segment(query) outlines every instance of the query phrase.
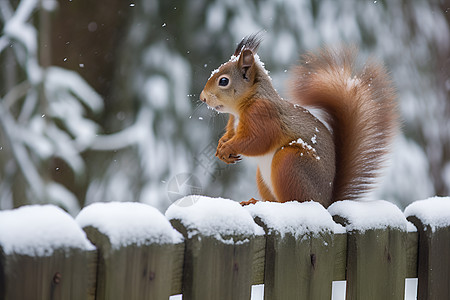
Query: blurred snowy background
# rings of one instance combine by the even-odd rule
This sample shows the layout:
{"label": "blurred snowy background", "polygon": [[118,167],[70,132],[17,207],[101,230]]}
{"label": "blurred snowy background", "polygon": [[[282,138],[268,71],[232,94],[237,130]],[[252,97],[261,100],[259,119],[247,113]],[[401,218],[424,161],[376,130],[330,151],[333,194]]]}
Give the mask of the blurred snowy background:
{"label": "blurred snowy background", "polygon": [[199,103],[198,96],[211,71],[229,58],[242,37],[260,30],[266,31],[259,53],[271,75],[279,92],[283,95],[290,66],[297,62],[301,53],[328,44],[353,43],[359,45],[363,58],[372,55],[385,62],[397,86],[403,122],[403,134],[398,138],[390,167],[375,197],[393,201],[402,208],[412,201],[434,195],[448,195],[450,191],[450,1],[369,1],[297,0],[281,1],[195,0],[191,1],[123,0],[96,1],[82,0],[1,0],[0,5],[0,209],[7,209],[29,203],[55,203],[75,215],[83,205],[98,201],[137,201],[149,203],[164,211],[171,203],[170,192],[182,194],[192,186],[205,195],[244,200],[257,195],[254,166],[246,163],[228,166],[214,157],[216,144],[228,118],[218,115]]}

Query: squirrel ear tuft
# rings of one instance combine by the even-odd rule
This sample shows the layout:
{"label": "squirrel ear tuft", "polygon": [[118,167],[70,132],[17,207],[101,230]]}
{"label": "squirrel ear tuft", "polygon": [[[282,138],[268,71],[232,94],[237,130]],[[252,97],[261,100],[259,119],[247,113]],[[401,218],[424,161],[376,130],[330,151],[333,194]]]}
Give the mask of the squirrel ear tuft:
{"label": "squirrel ear tuft", "polygon": [[259,46],[262,40],[262,30],[258,32],[248,36],[244,37],[241,41],[237,46],[235,50],[234,55],[237,56],[245,49],[249,49],[256,53]]}

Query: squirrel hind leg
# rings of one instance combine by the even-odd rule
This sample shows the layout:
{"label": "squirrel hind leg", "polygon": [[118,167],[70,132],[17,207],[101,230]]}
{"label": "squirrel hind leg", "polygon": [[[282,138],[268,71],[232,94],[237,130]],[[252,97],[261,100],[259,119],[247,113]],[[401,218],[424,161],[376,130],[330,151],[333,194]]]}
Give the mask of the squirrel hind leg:
{"label": "squirrel hind leg", "polygon": [[283,151],[278,151],[275,155],[272,162],[272,185],[274,190],[274,194],[278,202],[297,201],[301,202],[313,200],[322,204],[323,206],[328,207],[331,202],[332,186],[324,183],[328,175],[322,172],[321,162],[317,161],[317,159],[309,155],[297,147],[284,147]]}
{"label": "squirrel hind leg", "polygon": [[[256,178],[257,180],[257,185],[262,201],[272,201],[272,202],[276,201],[275,198],[269,188],[264,181],[259,168],[257,168]],[[250,204],[254,204],[260,201],[253,198],[249,199],[251,200],[246,201],[242,201],[239,203],[243,206],[245,206]]]}
{"label": "squirrel hind leg", "polygon": [[257,168],[256,177],[258,190],[261,197],[263,201],[268,201],[275,202],[276,200],[275,196],[273,194],[268,186],[265,182],[261,174],[261,172],[259,168]]}

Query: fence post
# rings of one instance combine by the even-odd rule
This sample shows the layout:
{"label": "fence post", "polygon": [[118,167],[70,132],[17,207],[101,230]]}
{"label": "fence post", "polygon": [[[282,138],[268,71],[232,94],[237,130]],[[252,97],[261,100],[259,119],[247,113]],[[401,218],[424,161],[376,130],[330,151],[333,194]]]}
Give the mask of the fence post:
{"label": "fence post", "polygon": [[[254,239],[257,234],[262,234],[262,229],[257,226],[249,214],[235,201],[195,196],[191,196],[182,199],[167,209],[166,216],[171,221],[172,225],[182,233],[186,240],[185,260],[183,276],[183,300],[238,299],[250,299],[251,293]],[[189,207],[184,204],[190,202]]]}
{"label": "fence post", "polygon": [[331,299],[331,294],[334,266],[334,251],[333,246],[334,242],[333,233],[335,225],[327,211],[320,204],[311,202],[303,203],[294,202],[284,203],[272,203],[266,202],[248,206],[247,208],[259,224],[265,229],[267,238],[266,242],[265,275],[264,283],[265,289],[264,294],[266,299]]}
{"label": "fence post", "polygon": [[255,285],[264,284],[265,266],[265,261],[266,241],[266,237],[263,235],[256,235],[253,240],[253,260],[252,267],[253,271],[252,278],[252,284]]}
{"label": "fence post", "polygon": [[436,197],[425,200],[413,202],[405,210],[405,214],[409,220],[417,227],[419,235],[418,264],[418,299],[424,300],[439,299],[450,299],[450,197],[442,198]]}
{"label": "fence post", "polygon": [[0,299],[86,299],[95,299],[95,289],[97,252],[88,241],[84,233],[70,216],[55,206],[47,205],[43,206],[26,206],[10,211],[0,211]]}
{"label": "fence post", "polygon": [[406,248],[406,257],[407,263],[406,278],[417,278],[418,262],[419,258],[418,253],[418,235],[417,228],[413,226],[411,226],[407,233]]}
{"label": "fence post", "polygon": [[334,260],[334,264],[333,281],[346,281],[347,257],[347,234],[342,226],[336,225],[333,238]]}
{"label": "fence post", "polygon": [[174,291],[174,269],[181,270],[182,259],[177,256],[184,254],[179,250],[184,248],[181,236],[172,227],[162,214],[154,208],[141,203],[96,203],[82,209],[76,220],[85,231],[91,242],[97,246],[99,253],[96,300],[131,299],[167,299]]}
{"label": "fence post", "polygon": [[406,272],[406,239],[407,235],[406,228],[407,223],[401,211],[394,204],[384,201],[372,201],[368,202],[356,201],[340,201],[331,205],[329,210],[335,220],[347,227],[347,280],[346,299],[363,299],[367,300],[390,299],[404,299],[404,291]]}

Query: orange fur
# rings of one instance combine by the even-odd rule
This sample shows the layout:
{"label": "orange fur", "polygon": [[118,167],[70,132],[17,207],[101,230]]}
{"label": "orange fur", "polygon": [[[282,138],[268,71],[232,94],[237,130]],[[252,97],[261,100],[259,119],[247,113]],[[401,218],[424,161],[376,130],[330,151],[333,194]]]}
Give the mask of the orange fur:
{"label": "orange fur", "polygon": [[[398,124],[394,90],[387,74],[382,66],[370,62],[361,69],[354,70],[356,52],[350,48],[335,50],[327,48],[315,54],[306,55],[302,64],[294,70],[295,77],[290,86],[292,90],[292,102],[280,98],[273,87],[269,77],[254,55],[261,39],[256,36],[250,36],[241,42],[235,52],[236,57],[231,59],[212,74],[200,96],[201,100],[217,110],[231,113],[226,132],[219,142],[216,154],[220,159],[228,163],[234,163],[241,160],[241,155],[254,157],[258,160],[257,183],[262,200],[283,202],[316,200],[326,207],[334,201],[359,198],[372,187],[381,167]],[[319,108],[325,112],[330,131],[304,107]],[[253,198],[241,204],[245,205],[257,201]]]}
{"label": "orange fur", "polygon": [[310,53],[304,56],[304,63],[295,69],[296,77],[291,85],[294,100],[297,104],[323,109],[327,114],[327,121],[331,126],[336,147],[336,172],[333,195],[333,201],[349,199],[356,199],[372,188],[382,166],[399,123],[395,98],[395,91],[384,67],[371,61],[359,69],[355,70],[356,48],[346,48],[337,50],[326,48],[315,54]]}
{"label": "orange fur", "polygon": [[261,178],[261,173],[259,169],[258,167],[256,175],[257,185],[262,200],[267,201],[275,201],[276,198],[275,197],[265,183],[262,177]]}
{"label": "orange fur", "polygon": [[250,156],[255,156],[263,154],[269,151],[278,145],[278,140],[283,136],[280,127],[281,125],[275,113],[276,109],[270,101],[263,99],[257,99],[258,101],[254,100],[242,107],[239,116],[239,123],[233,136],[229,129],[225,135],[230,138],[226,143],[222,143],[217,149],[217,156],[226,162],[232,163],[236,161],[235,157],[239,154]]}

